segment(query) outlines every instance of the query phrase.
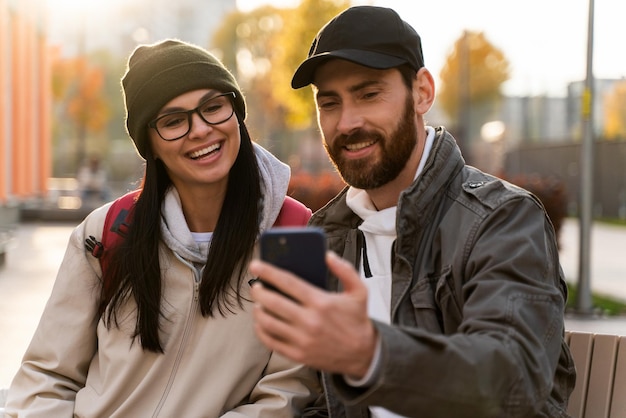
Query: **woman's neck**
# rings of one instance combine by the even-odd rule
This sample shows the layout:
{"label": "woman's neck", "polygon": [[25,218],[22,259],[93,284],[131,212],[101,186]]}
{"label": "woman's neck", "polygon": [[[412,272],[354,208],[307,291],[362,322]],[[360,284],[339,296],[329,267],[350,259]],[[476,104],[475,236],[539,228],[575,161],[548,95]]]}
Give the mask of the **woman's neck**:
{"label": "woman's neck", "polygon": [[207,187],[193,188],[195,189],[186,188],[182,191],[178,190],[182,206],[182,210],[189,228],[190,232],[213,232],[217,224],[226,194],[226,187],[221,188]]}

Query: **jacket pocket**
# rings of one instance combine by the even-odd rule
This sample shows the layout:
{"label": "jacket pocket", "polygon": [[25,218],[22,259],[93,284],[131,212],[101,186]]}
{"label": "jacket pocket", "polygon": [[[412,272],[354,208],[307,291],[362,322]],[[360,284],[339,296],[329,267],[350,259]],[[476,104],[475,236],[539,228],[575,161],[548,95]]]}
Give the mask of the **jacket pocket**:
{"label": "jacket pocket", "polygon": [[411,290],[411,300],[414,308],[415,318],[418,327],[439,334],[449,334],[455,332],[462,320],[461,310],[455,297],[454,287],[452,281],[451,268],[447,265],[443,270],[434,275],[419,279]]}

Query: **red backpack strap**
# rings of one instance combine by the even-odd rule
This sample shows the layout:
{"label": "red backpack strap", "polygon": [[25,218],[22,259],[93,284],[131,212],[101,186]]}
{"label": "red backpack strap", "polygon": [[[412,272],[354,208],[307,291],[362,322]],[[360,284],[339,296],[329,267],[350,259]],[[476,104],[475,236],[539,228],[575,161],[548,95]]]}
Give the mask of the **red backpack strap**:
{"label": "red backpack strap", "polygon": [[312,210],[302,203],[288,196],[286,196],[278,216],[273,226],[305,226],[308,222],[312,214]]}
{"label": "red backpack strap", "polygon": [[103,274],[108,263],[108,250],[118,245],[126,236],[131,219],[129,215],[139,195],[140,190],[135,190],[124,195],[116,199],[108,209],[104,223],[101,240],[99,242],[93,235],[88,238],[85,245],[94,257],[98,258],[100,262]]}

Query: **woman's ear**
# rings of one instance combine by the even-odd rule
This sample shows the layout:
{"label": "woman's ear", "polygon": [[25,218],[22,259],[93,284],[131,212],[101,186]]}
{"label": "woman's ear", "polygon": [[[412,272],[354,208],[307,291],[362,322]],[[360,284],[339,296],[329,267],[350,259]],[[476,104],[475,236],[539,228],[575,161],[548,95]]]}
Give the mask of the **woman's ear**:
{"label": "woman's ear", "polygon": [[424,67],[422,67],[416,74],[413,84],[412,92],[414,100],[416,113],[423,115],[431,108],[435,98],[435,86],[433,77],[429,70]]}
{"label": "woman's ear", "polygon": [[156,139],[153,135],[159,135],[155,133],[157,132],[152,132],[148,131],[147,133],[146,131],[146,159],[150,158],[153,160],[157,160],[159,157],[156,151],[157,147],[155,147],[154,142],[160,140],[160,138]]}

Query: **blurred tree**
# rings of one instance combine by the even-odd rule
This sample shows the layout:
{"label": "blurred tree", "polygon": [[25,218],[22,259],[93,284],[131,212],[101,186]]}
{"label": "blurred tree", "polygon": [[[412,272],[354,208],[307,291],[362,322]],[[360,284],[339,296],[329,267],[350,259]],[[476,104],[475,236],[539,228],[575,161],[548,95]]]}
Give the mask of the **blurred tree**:
{"label": "blurred tree", "polygon": [[63,136],[75,136],[78,142],[76,146],[76,162],[65,161],[66,166],[75,171],[86,155],[86,136],[87,132],[98,134],[103,132],[109,119],[109,105],[103,95],[104,82],[105,78],[102,69],[89,63],[85,57],[76,58],[56,58],[52,64],[52,93],[58,115],[54,119],[54,124],[63,124],[66,119],[70,120],[72,125],[75,129],[72,135],[65,130],[54,128],[55,134]]}
{"label": "blurred tree", "polygon": [[274,64],[276,57],[275,38],[283,26],[283,11],[270,6],[264,6],[248,13],[234,12],[228,15],[213,37],[212,50],[235,75],[245,95],[248,106],[248,121],[250,125],[260,130],[264,136],[270,135],[285,128],[284,118],[280,117],[283,113],[281,102],[274,100],[269,74],[274,70]]}
{"label": "blurred tree", "polygon": [[455,42],[452,52],[448,56],[440,74],[442,84],[437,97],[442,109],[452,120],[456,120],[455,135],[461,149],[468,164],[481,166],[476,160],[482,155],[480,139],[480,132],[483,125],[493,119],[502,97],[501,86],[510,76],[509,62],[501,51],[489,42],[483,32],[464,31],[462,36]]}
{"label": "blurred tree", "polygon": [[315,120],[315,109],[311,89],[305,88],[295,90],[291,89],[291,80],[294,72],[301,62],[305,60],[309,51],[311,43],[320,29],[327,21],[350,5],[350,0],[302,0],[298,7],[286,13],[284,29],[278,34],[276,45],[279,49],[275,69],[270,76],[271,82],[274,87],[273,92],[274,97],[282,102],[286,109],[286,118],[288,126],[294,128],[305,128],[311,126]]}
{"label": "blurred tree", "polygon": [[236,76],[244,92],[248,106],[248,126],[262,137],[261,141],[286,162],[297,150],[298,144],[292,130],[309,128],[315,120],[315,110],[310,90],[305,88],[295,91],[291,88],[291,78],[298,65],[306,58],[311,42],[323,24],[334,15],[350,5],[349,0],[304,0],[294,9],[280,9],[269,6],[264,6],[245,13],[236,11],[226,17],[221,25],[213,35],[211,49]]}
{"label": "blurred tree", "polygon": [[617,82],[611,92],[605,96],[605,120],[604,125],[605,129],[604,136],[608,139],[617,139],[619,138],[626,139],[626,80],[622,80]]}
{"label": "blurred tree", "polygon": [[58,102],[62,101],[68,93],[69,88],[72,82],[76,79],[77,69],[76,59],[63,59],[56,57],[55,58],[52,63],[52,73],[51,77],[52,89],[52,96],[54,101]]}
{"label": "blurred tree", "polygon": [[448,56],[440,74],[442,85],[438,95],[438,99],[444,111],[452,118],[457,117],[461,110],[463,97],[471,103],[496,103],[502,98],[501,85],[511,77],[509,63],[502,51],[488,41],[482,32],[465,31],[461,37],[455,42],[453,50]]}
{"label": "blurred tree", "polygon": [[67,104],[68,114],[78,127],[84,127],[87,131],[101,132],[105,126],[109,116],[109,110],[106,102],[103,97],[104,77],[103,71],[99,68],[90,66],[82,59],[78,59],[79,71],[79,75],[77,79],[75,88],[67,99]]}
{"label": "blurred tree", "polygon": [[113,53],[109,50],[102,49],[92,52],[89,56],[89,60],[92,65],[100,68],[104,75],[104,83],[101,96],[105,102],[108,115],[106,127],[102,130],[102,134],[108,139],[122,139],[128,142],[128,138],[125,129],[125,109],[123,97],[121,91],[121,79],[125,71],[126,61],[126,57],[120,56]]}
{"label": "blurred tree", "polygon": [[230,70],[235,74],[236,78],[239,78],[236,58],[239,45],[237,33],[237,27],[245,21],[246,14],[238,11],[234,11],[226,16],[219,27],[212,35],[212,43],[209,48],[224,64]]}

